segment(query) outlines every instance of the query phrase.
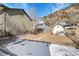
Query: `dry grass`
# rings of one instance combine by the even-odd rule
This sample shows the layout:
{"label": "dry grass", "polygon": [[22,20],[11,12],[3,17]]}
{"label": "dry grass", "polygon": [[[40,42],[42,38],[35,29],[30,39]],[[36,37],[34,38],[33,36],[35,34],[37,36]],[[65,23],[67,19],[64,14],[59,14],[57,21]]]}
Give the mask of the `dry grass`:
{"label": "dry grass", "polygon": [[79,27],[77,30],[76,28],[76,33],[77,41],[79,41]]}
{"label": "dry grass", "polygon": [[76,30],[76,34],[78,34],[79,36],[79,28],[77,29]]}
{"label": "dry grass", "polygon": [[[74,36],[70,36],[70,38],[65,36],[61,36],[53,34],[52,35],[49,33],[42,33],[35,35],[33,34],[21,35],[20,38],[30,40],[40,41],[52,43],[64,45],[71,45],[75,46],[73,44],[75,43],[71,40],[72,38],[75,42],[76,39],[74,38],[78,37],[79,38],[79,27],[77,30],[76,28],[76,32],[75,30],[72,31],[71,31],[70,30],[66,32],[73,32],[75,31],[76,35]],[[79,39],[77,39],[78,42],[79,40]]]}
{"label": "dry grass", "polygon": [[68,38],[69,37],[64,36],[60,36],[52,34],[52,35],[49,33],[41,33],[37,35],[30,34],[26,35],[24,35],[20,36],[20,38],[29,40],[33,40],[46,42],[58,44],[69,45],[73,44],[73,41]]}

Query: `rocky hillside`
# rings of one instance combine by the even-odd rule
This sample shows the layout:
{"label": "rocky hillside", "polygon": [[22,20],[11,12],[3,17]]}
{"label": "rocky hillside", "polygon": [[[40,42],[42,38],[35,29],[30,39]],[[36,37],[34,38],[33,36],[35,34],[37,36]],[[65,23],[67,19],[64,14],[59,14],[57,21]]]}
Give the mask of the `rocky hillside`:
{"label": "rocky hillside", "polygon": [[[72,4],[72,5],[64,9],[56,11],[56,12],[52,14],[48,14],[50,15],[44,17],[44,21],[46,24],[47,25],[51,28],[51,26],[59,22],[59,21],[63,21],[71,23],[74,25],[75,25],[79,26],[76,24],[79,24],[79,3],[75,3],[77,4]],[[75,30],[73,31],[74,35],[65,35],[68,37],[75,43],[79,46],[79,43],[78,45],[79,41],[79,37],[76,37],[79,35],[76,35],[76,31]],[[77,32],[79,31],[78,29]],[[73,30],[73,29],[72,28],[72,30]],[[68,33],[69,33],[69,32],[68,31]]]}
{"label": "rocky hillside", "polygon": [[52,14],[48,14],[50,15],[44,17],[44,22],[49,26],[53,25],[54,24],[59,21],[65,21],[70,22],[76,24],[77,20],[78,22],[79,16],[79,3],[75,3],[77,4],[72,4],[72,5],[64,9],[56,11],[56,12]]}

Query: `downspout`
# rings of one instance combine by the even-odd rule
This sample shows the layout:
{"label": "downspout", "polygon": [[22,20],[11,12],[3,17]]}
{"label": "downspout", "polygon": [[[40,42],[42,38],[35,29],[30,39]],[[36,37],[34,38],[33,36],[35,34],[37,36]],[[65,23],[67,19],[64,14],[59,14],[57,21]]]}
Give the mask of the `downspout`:
{"label": "downspout", "polygon": [[5,12],[4,17],[4,36],[6,36],[6,9],[3,11]]}

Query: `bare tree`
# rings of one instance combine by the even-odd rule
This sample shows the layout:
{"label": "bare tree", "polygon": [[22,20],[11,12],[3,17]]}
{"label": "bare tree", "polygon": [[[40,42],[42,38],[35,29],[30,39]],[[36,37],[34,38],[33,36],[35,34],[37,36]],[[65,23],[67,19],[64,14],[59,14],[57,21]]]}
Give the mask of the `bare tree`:
{"label": "bare tree", "polygon": [[32,6],[31,12],[31,16],[33,20],[33,30],[35,28],[35,24],[36,16],[36,9],[33,7]]}
{"label": "bare tree", "polygon": [[33,7],[32,6],[31,13],[32,14],[30,14],[33,21],[32,22],[32,27],[31,32],[35,34],[37,33],[35,26],[36,26],[37,15],[36,14],[36,9]]}

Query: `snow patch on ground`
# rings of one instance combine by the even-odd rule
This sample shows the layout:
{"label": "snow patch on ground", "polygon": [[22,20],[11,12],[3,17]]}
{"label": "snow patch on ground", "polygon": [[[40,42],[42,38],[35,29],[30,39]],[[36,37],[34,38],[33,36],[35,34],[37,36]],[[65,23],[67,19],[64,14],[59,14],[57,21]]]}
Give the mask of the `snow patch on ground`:
{"label": "snow patch on ground", "polygon": [[49,44],[47,43],[40,42],[30,41],[26,40],[22,41],[20,39],[15,42],[9,43],[6,47],[8,50],[15,54],[19,56],[49,56],[50,55],[49,50]]}
{"label": "snow patch on ground", "polygon": [[68,46],[64,46],[55,44],[51,44],[49,47],[51,57],[52,56],[79,56],[79,49],[77,49],[74,47]]}

